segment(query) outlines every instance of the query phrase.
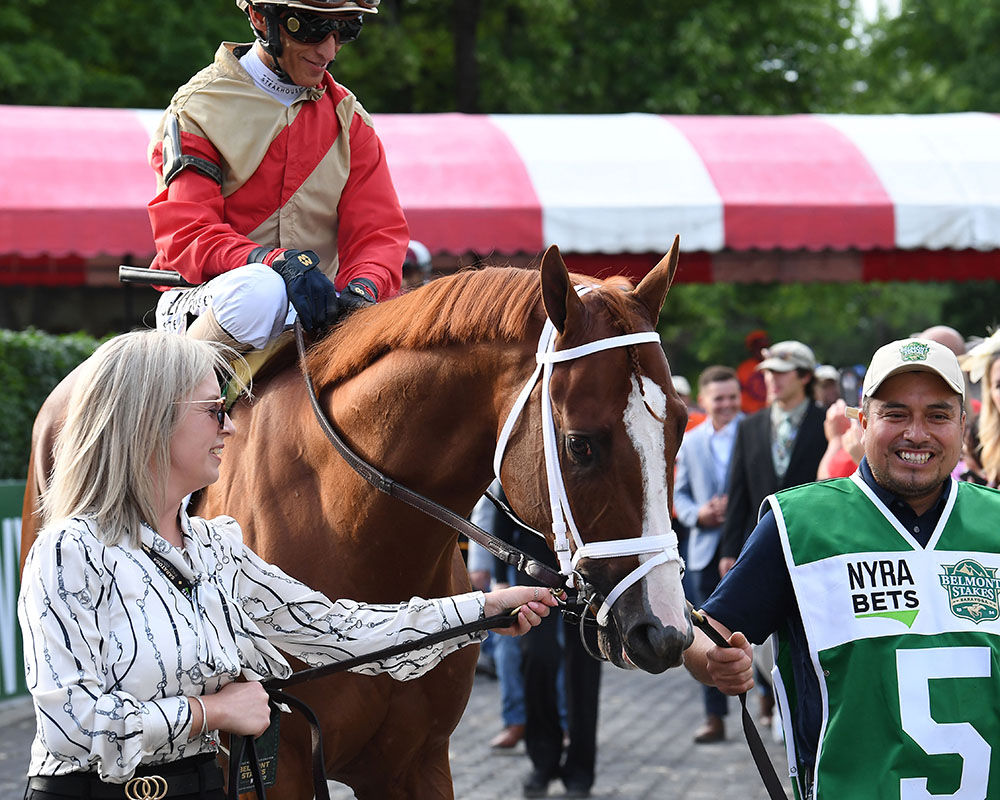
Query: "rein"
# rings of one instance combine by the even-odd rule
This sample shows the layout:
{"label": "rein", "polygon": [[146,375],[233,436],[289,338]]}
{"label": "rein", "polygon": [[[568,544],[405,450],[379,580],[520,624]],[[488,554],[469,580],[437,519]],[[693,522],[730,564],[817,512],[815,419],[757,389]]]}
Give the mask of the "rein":
{"label": "rein", "polygon": [[[381,649],[372,653],[321,666],[297,671],[286,679],[274,679],[262,682],[273,704],[286,704],[303,714],[310,727],[311,739],[311,755],[315,800],[329,800],[323,753],[322,730],[318,719],[309,705],[283,690],[289,687],[366,664],[480,631],[509,627],[516,624],[518,609],[514,609],[510,613],[489,617]],[[229,800],[238,797],[239,767],[245,754],[250,767],[253,784],[258,800],[266,800],[266,791],[252,737],[230,735]]]}
{"label": "rein", "polygon": [[[739,696],[742,709],[742,723],[745,737],[755,765],[771,800],[788,800],[750,713],[747,708],[746,692],[741,692]],[[690,611],[692,622],[707,635],[714,644],[723,648],[732,647],[703,614],[692,607]]]}
{"label": "rein", "polygon": [[423,495],[395,481],[355,453],[333,427],[319,403],[312,380],[307,368],[304,339],[301,324],[296,320],[294,331],[301,369],[312,409],[324,433],[336,451],[355,472],[378,490],[411,506],[482,545],[503,562],[530,576],[549,588],[562,589],[567,584],[564,576],[486,531],[458,514]]}

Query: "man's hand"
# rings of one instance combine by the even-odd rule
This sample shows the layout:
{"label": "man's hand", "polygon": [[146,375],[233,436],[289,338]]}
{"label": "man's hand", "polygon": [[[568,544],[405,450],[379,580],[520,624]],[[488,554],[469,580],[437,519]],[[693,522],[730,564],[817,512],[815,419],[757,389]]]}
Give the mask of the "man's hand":
{"label": "man's hand", "polygon": [[375,304],[378,299],[378,292],[374,283],[366,278],[355,278],[350,281],[338,298],[339,312],[341,318],[358,309]]}
{"label": "man's hand", "polygon": [[318,330],[331,326],[338,318],[338,300],[334,286],[327,276],[318,269],[319,259],[316,253],[310,250],[303,251],[288,249],[269,264],[284,280],[289,301],[296,310],[304,328],[308,331]]}
{"label": "man's hand", "polygon": [[748,691],[753,687],[752,650],[750,643],[742,633],[736,631],[728,639],[731,647],[726,648],[713,645],[706,652],[707,670],[713,684],[726,695],[736,695]]}
{"label": "man's hand", "polygon": [[864,455],[863,432],[859,422],[856,420],[851,420],[849,429],[841,436],[841,441],[843,448],[847,450],[855,464],[859,464]]}
{"label": "man's hand", "polygon": [[824,422],[824,431],[827,441],[829,441],[844,434],[850,428],[850,421],[846,415],[846,402],[842,399],[837,399],[827,410]]}
{"label": "man's hand", "polygon": [[725,694],[734,695],[747,691],[753,686],[752,658],[752,648],[743,633],[733,632],[703,612],[699,612],[723,639],[729,643],[732,647],[720,647],[700,628],[695,628],[695,637],[690,647],[684,652],[684,663],[689,671],[696,679],[705,684],[715,686]]}
{"label": "man's hand", "polygon": [[727,505],[727,495],[716,495],[699,508],[697,520],[698,526],[702,528],[712,528],[720,526],[725,521],[725,517]]}

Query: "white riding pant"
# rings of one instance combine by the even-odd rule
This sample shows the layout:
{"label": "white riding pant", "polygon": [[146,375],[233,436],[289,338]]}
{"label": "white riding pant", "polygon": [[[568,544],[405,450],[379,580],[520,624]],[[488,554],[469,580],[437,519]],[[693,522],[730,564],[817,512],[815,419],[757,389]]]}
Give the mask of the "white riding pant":
{"label": "white riding pant", "polygon": [[256,263],[237,268],[216,277],[197,287],[173,289],[164,292],[158,302],[156,310],[156,326],[159,330],[183,334],[194,319],[210,308],[222,328],[236,341],[261,350],[287,326],[293,324],[298,314],[289,304],[284,281],[274,270],[264,264]]}

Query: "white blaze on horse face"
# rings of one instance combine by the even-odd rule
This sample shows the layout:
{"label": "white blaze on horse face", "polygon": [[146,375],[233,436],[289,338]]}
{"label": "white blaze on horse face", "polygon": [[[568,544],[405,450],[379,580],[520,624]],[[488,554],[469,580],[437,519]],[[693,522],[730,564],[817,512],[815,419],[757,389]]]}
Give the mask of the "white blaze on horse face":
{"label": "white blaze on horse face", "polygon": [[[673,532],[668,508],[667,469],[665,450],[664,420],[666,415],[666,396],[662,389],[648,377],[643,376],[641,386],[634,375],[631,379],[632,388],[624,413],[624,422],[627,433],[639,457],[643,484],[642,537],[654,536]],[[671,626],[679,630],[687,630],[686,608],[678,562],[670,561],[653,568],[641,582],[646,599],[652,612],[664,626]],[[639,563],[644,563],[658,554],[639,555]]]}

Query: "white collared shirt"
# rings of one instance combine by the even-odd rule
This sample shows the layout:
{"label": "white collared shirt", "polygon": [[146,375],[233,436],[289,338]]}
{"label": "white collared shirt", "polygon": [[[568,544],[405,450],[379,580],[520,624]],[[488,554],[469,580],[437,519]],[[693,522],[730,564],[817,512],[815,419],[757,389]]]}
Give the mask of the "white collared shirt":
{"label": "white collared shirt", "polygon": [[[718,430],[713,429],[709,439],[709,447],[712,455],[718,486],[726,486],[727,477],[738,424],[741,415],[737,415],[735,418]],[[711,424],[710,419],[707,424]]]}
{"label": "white collared shirt", "polygon": [[[142,544],[163,555],[194,588],[189,595],[170,582],[142,549],[130,546],[127,536],[118,546],[106,546],[96,533],[94,520],[76,517],[45,528],[27,558],[17,610],[24,642],[26,680],[35,704],[37,725],[28,775],[55,775],[95,769],[106,782],[125,782],[139,764],[156,764],[217,750],[214,732],[189,742],[192,718],[186,695],[213,693],[242,674],[251,679],[288,676],[289,664],[275,646],[313,666],[340,661],[479,619],[484,615],[484,596],[479,591],[439,600],[412,599],[406,604],[369,605],[347,600],[332,601],[260,559],[243,544],[240,526],[228,516],[207,521],[181,513],[184,550],[176,549],[146,525],[141,530]],[[484,637],[474,634],[351,670],[366,674],[387,673],[400,680],[413,679],[433,668],[446,654]]]}

